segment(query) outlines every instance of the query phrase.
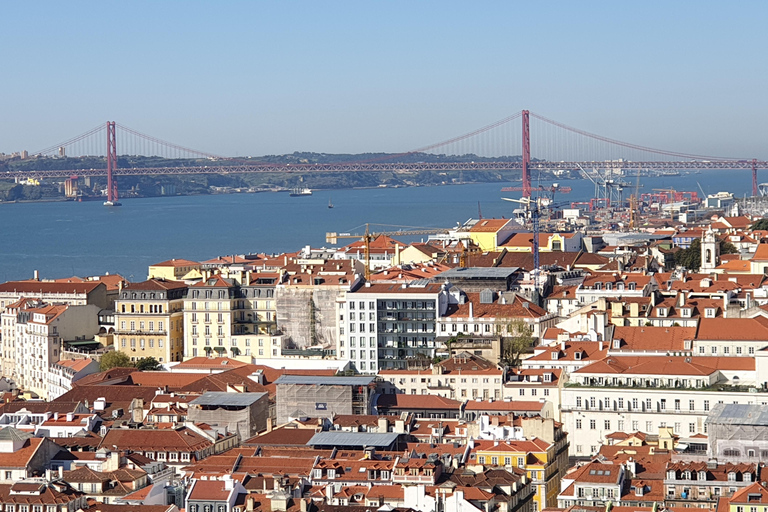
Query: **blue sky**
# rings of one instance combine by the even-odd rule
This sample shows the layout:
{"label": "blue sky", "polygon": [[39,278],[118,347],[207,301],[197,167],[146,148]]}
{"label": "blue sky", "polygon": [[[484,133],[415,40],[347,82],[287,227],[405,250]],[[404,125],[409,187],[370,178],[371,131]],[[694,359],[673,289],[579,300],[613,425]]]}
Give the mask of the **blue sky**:
{"label": "blue sky", "polygon": [[405,151],[465,133],[525,108],[587,131],[639,144],[701,154],[767,158],[765,122],[768,117],[768,2],[540,1],[527,2],[361,1],[352,2],[314,1],[277,2],[195,1],[4,2],[0,35],[0,152],[40,149],[70,138],[110,119],[147,134],[193,148],[224,155],[258,155],[305,151],[332,152]]}

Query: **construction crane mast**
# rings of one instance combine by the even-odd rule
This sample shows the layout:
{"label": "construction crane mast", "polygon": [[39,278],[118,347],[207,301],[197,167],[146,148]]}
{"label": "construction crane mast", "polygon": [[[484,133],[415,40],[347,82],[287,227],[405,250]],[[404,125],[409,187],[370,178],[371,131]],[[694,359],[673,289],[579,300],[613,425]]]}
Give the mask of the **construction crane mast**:
{"label": "construction crane mast", "polygon": [[539,273],[539,260],[540,248],[539,244],[540,228],[540,202],[541,198],[529,198],[523,197],[522,199],[502,198],[502,200],[519,203],[525,205],[527,211],[531,217],[533,238],[532,243],[532,249],[534,261],[534,267],[531,272],[534,282],[535,300],[537,303],[541,296]]}
{"label": "construction crane mast", "polygon": [[337,245],[338,239],[362,239],[364,243],[365,271],[365,277],[366,281],[370,280],[371,271],[370,258],[370,242],[380,236],[413,236],[437,234],[447,234],[451,230],[439,228],[430,229],[426,228],[424,229],[418,228],[405,230],[387,231],[380,231],[374,232],[370,231],[370,224],[366,223],[366,228],[364,234],[353,234],[330,232],[326,232],[326,242],[333,245]]}

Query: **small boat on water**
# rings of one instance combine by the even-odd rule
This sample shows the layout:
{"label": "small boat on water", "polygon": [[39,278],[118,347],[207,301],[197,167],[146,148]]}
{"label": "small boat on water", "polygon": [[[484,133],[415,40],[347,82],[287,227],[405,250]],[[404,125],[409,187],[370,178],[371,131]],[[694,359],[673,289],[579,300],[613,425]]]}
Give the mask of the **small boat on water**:
{"label": "small boat on water", "polygon": [[334,207],[334,206],[330,197],[329,196],[329,200],[328,207],[329,209],[333,209]]}
{"label": "small boat on water", "polygon": [[291,190],[290,197],[295,197],[310,196],[313,194],[312,193],[311,189],[307,188],[295,188]]}

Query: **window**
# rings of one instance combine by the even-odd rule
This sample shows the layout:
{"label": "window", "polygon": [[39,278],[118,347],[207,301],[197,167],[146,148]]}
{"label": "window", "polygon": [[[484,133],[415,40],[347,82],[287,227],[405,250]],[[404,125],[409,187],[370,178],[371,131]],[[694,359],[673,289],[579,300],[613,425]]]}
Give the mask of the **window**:
{"label": "window", "polygon": [[596,428],[596,420],[592,419],[590,421],[590,428],[591,430],[595,430]]}
{"label": "window", "polygon": [[604,427],[606,430],[610,430],[611,426],[610,425],[610,420],[604,420]]}
{"label": "window", "polygon": [[689,433],[695,433],[696,431],[696,424],[692,422],[693,423],[689,423]]}
{"label": "window", "polygon": [[703,405],[704,411],[709,411],[710,409],[709,400],[704,400],[704,407]]}
{"label": "window", "polygon": [[575,424],[575,428],[578,429],[582,429],[582,420],[580,419],[576,419]]}

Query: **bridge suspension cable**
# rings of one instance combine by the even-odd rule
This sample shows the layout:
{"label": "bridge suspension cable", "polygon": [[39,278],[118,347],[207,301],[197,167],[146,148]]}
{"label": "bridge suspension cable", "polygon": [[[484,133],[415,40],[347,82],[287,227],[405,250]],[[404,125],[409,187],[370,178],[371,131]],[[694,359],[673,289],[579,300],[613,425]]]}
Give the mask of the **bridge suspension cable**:
{"label": "bridge suspension cable", "polygon": [[57,152],[60,147],[70,146],[76,143],[84,140],[96,134],[101,132],[105,129],[104,124],[100,124],[92,129],[77,136],[55,145],[30,153],[34,155],[45,155]]}
{"label": "bridge suspension cable", "polygon": [[122,131],[149,142],[155,144],[181,152],[200,156],[206,158],[221,159],[225,159],[225,157],[192,149],[166,141],[158,138],[143,134],[124,125],[118,123],[117,127]]}
{"label": "bridge suspension cable", "polygon": [[599,141],[620,146],[626,148],[651,153],[668,156],[694,160],[714,160],[723,161],[740,160],[735,158],[708,156],[685,153],[659,149],[639,145],[625,142],[613,139],[572,127],[537,114],[531,111],[530,116],[556,127]]}

